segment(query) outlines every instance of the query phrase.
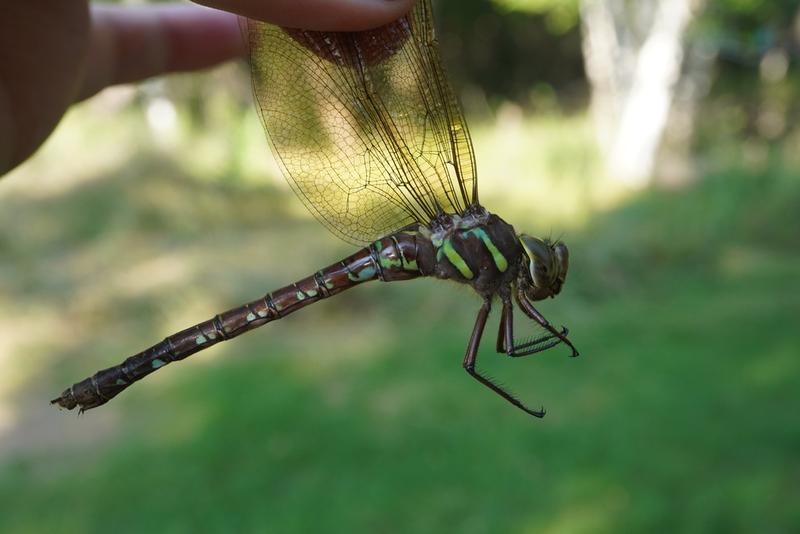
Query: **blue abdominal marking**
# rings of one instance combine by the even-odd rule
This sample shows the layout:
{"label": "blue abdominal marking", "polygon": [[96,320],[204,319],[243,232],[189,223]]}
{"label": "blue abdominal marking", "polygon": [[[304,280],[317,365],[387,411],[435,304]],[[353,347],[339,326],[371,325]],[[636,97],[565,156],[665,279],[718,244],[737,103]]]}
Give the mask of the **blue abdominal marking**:
{"label": "blue abdominal marking", "polygon": [[351,281],[356,282],[364,282],[372,279],[376,275],[377,271],[374,266],[366,266],[359,271],[355,273],[351,271],[348,273],[348,277]]}

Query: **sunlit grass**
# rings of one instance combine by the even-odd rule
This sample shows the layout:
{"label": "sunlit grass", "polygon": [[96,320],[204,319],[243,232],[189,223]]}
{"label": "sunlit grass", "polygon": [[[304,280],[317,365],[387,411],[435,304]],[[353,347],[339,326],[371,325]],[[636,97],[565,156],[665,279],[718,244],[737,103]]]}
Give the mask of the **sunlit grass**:
{"label": "sunlit grass", "polygon": [[254,116],[234,105],[213,104],[203,128],[180,123],[168,143],[153,137],[140,110],[122,107],[111,116],[96,113],[102,101],[76,111],[39,157],[0,184],[0,531],[7,532],[175,531],[477,532],[786,531],[800,523],[797,511],[800,431],[795,423],[799,302],[798,182],[785,167],[754,172],[720,172],[683,191],[651,192],[632,199],[607,188],[599,173],[586,117],[499,117],[496,122],[472,125],[480,168],[482,201],[528,232],[568,232],[572,269],[563,295],[541,307],[554,322],[567,324],[583,357],[570,360],[563,351],[514,361],[492,353],[496,315],[488,328],[479,365],[532,403],[550,410],[542,422],[528,418],[466,376],[460,363],[479,302],[469,291],[432,281],[366,285],[160,371],[104,407],[79,417],[52,409],[46,401],[68,384],[160,340],[170,333],[312,272],[351,252],[303,211],[264,156],[267,147]]}

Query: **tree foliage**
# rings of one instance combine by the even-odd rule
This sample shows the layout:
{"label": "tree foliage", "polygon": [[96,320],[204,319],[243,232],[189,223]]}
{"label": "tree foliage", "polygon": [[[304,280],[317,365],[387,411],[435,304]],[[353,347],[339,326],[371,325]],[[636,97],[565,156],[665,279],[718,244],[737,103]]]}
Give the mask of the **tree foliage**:
{"label": "tree foliage", "polygon": [[503,10],[511,12],[520,12],[532,15],[539,15],[544,16],[549,30],[556,34],[563,34],[573,29],[578,25],[580,13],[580,9],[579,0],[494,0],[494,3]]}

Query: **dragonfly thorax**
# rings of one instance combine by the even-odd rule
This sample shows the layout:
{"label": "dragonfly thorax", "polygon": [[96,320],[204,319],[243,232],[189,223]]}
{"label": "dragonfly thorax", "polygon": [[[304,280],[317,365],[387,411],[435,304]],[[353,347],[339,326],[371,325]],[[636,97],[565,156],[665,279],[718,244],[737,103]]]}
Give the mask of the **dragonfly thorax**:
{"label": "dragonfly thorax", "polygon": [[434,266],[433,275],[439,278],[449,279],[471,285],[477,292],[485,296],[495,295],[500,287],[509,287],[517,277],[520,261],[525,255],[513,227],[497,216],[488,212],[480,206],[473,206],[460,215],[450,214],[439,216],[427,227],[420,228],[420,233],[430,242]]}

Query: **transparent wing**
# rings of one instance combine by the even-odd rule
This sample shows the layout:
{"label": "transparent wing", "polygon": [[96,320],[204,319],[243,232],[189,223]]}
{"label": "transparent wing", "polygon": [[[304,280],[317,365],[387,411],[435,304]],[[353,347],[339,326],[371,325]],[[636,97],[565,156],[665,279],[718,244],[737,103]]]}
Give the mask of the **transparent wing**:
{"label": "transparent wing", "polygon": [[366,243],[414,222],[427,223],[439,213],[460,213],[477,198],[474,155],[464,116],[443,71],[433,25],[430,0],[419,0],[411,14],[386,26],[365,32],[316,32],[282,28],[254,21],[247,21],[255,99],[273,151],[292,187],[311,212],[335,234],[349,242]]}

